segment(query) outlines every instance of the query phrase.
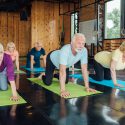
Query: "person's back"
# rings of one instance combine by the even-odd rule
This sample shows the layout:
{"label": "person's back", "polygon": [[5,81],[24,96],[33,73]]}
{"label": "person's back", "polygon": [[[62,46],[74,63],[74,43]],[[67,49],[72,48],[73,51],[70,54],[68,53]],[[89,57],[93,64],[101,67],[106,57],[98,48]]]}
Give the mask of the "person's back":
{"label": "person's back", "polygon": [[113,60],[117,61],[116,68],[115,66],[116,70],[123,70],[125,67],[125,63],[123,63],[122,58],[123,53],[121,52],[119,48],[111,52],[105,51],[98,52],[94,57],[95,60],[104,67],[106,68],[110,68],[111,62]]}
{"label": "person's back", "polygon": [[68,68],[73,65],[79,61],[81,61],[83,64],[83,62],[87,63],[87,57],[86,59],[87,53],[87,49],[84,47],[80,52],[75,55],[72,54],[72,49],[71,51],[72,47],[71,49],[71,44],[66,44],[68,45],[64,45],[60,50],[53,51],[50,56],[50,58],[53,63],[56,67],[57,68],[59,69],[59,65],[61,64],[66,65],[67,69]]}
{"label": "person's back", "polygon": [[95,60],[106,68],[109,68],[112,55],[112,53],[107,51],[100,51],[102,52],[98,52],[94,57]]}

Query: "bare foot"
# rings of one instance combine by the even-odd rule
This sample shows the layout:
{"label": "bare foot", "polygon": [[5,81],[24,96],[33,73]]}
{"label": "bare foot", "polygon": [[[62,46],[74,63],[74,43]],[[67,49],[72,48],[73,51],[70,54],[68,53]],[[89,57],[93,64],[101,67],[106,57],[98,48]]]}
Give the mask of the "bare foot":
{"label": "bare foot", "polygon": [[40,79],[42,79],[42,76],[46,74],[45,73],[41,73],[38,77]]}

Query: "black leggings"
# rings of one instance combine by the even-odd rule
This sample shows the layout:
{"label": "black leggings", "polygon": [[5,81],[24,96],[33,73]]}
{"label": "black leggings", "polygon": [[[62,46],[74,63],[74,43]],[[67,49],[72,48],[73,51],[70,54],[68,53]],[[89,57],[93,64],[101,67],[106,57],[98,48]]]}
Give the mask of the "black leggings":
{"label": "black leggings", "polygon": [[101,81],[105,79],[106,80],[111,80],[111,74],[110,69],[104,67],[96,61],[94,59],[94,65],[95,75],[91,75],[93,76],[89,75],[94,79],[98,81]]}
{"label": "black leggings", "polygon": [[[50,54],[53,52],[51,52],[47,55],[46,62],[46,67],[45,76],[42,77],[43,82],[47,85],[51,85],[52,83],[53,76],[57,76],[55,77],[59,79],[59,75],[53,75],[54,73],[55,68],[56,68],[54,64],[52,62],[50,58]],[[69,75],[69,68],[67,68],[66,71],[66,83],[68,83]]]}

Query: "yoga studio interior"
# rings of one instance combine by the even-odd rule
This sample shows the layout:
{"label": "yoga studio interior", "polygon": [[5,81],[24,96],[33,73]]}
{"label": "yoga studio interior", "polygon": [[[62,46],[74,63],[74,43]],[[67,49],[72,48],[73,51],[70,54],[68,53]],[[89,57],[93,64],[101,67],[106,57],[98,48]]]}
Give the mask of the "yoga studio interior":
{"label": "yoga studio interior", "polygon": [[125,125],[125,0],[0,0],[0,125]]}

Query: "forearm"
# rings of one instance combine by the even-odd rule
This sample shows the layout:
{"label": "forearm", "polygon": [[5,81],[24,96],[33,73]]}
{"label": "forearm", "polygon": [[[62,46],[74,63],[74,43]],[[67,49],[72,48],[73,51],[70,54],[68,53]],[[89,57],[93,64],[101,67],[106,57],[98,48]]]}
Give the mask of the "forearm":
{"label": "forearm", "polygon": [[110,69],[111,73],[111,76],[114,84],[117,84],[116,73],[117,72],[113,69]]}
{"label": "forearm", "polygon": [[63,91],[65,91],[65,85],[66,77],[66,73],[61,73],[60,71],[59,76],[60,86],[60,90]]}
{"label": "forearm", "polygon": [[10,83],[12,91],[13,96],[17,96],[16,85],[15,86],[15,81],[10,81]]}
{"label": "forearm", "polygon": [[44,67],[46,67],[46,59],[42,60],[44,61]]}
{"label": "forearm", "polygon": [[35,62],[34,61],[34,57],[35,56],[31,55],[30,62],[31,62],[30,67],[31,69],[35,68],[33,66]]}
{"label": "forearm", "polygon": [[30,64],[32,70],[33,68],[33,60],[31,60],[31,66]]}
{"label": "forearm", "polygon": [[18,71],[19,69],[19,61],[16,61],[16,65]]}
{"label": "forearm", "polygon": [[85,87],[89,88],[89,87],[88,74],[87,69],[83,69],[85,70],[82,70],[82,72],[85,84]]}

